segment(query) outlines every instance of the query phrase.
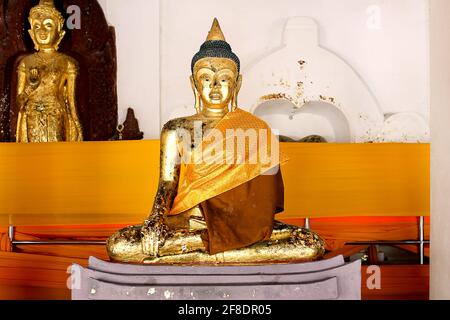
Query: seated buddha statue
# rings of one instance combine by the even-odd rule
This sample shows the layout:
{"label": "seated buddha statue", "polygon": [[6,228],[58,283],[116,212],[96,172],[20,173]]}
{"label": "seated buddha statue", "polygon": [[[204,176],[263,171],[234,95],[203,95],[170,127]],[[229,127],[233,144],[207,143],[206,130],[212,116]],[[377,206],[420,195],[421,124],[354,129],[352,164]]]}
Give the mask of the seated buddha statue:
{"label": "seated buddha statue", "polygon": [[17,70],[18,74],[17,98],[18,116],[16,136],[16,142],[46,142],[69,141],[83,141],[82,127],[79,120],[76,107],[75,90],[78,69],[76,60],[58,51],[59,45],[65,34],[64,27],[64,19],[61,13],[54,7],[53,0],[41,0],[39,4],[31,9],[29,17],[29,22],[31,26],[29,33],[34,43],[36,52],[21,59]]}
{"label": "seated buddha statue", "polygon": [[216,18],[206,40],[192,60],[191,71],[191,84],[194,91],[196,115],[172,120],[164,125],[161,135],[160,181],[153,207],[149,216],[142,226],[131,226],[119,231],[107,240],[107,251],[112,261],[124,263],[169,264],[204,264],[237,265],[248,264],[302,262],[320,259],[324,253],[324,243],[318,235],[311,231],[279,222],[273,218],[284,210],[284,188],[280,165],[286,160],[279,152],[277,138],[265,122],[238,107],[237,98],[242,81],[239,59],[226,41]]}

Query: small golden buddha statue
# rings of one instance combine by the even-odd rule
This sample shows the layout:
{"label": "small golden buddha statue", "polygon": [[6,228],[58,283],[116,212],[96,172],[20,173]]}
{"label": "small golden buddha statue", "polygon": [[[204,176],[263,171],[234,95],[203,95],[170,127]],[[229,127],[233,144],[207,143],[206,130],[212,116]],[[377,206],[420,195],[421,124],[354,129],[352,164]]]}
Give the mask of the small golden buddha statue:
{"label": "small golden buddha statue", "polygon": [[65,34],[63,29],[64,19],[62,15],[54,6],[53,0],[41,0],[39,4],[31,9],[29,17],[29,22],[31,26],[29,33],[34,43],[36,52],[23,58],[18,67],[18,85],[17,89],[18,117],[16,137],[16,142],[46,142],[69,141],[83,141],[82,127],[79,120],[76,107],[75,90],[78,69],[76,60],[64,54],[58,52],[59,45]]}
{"label": "small golden buddha statue", "polygon": [[[265,263],[285,263],[317,260],[324,255],[324,243],[319,236],[308,230],[274,221],[274,215],[284,210],[284,188],[279,164],[284,161],[276,147],[276,138],[265,122],[238,107],[237,98],[241,84],[240,62],[225,39],[216,18],[206,41],[193,59],[191,83],[195,95],[197,115],[171,120],[163,127],[161,135],[161,152],[160,181],[152,211],[143,226],[132,226],[119,231],[108,239],[107,250],[112,261],[128,263],[171,264],[204,264],[239,265]],[[251,143],[252,132],[257,139],[257,143]],[[239,141],[239,133],[245,133],[244,139]]]}

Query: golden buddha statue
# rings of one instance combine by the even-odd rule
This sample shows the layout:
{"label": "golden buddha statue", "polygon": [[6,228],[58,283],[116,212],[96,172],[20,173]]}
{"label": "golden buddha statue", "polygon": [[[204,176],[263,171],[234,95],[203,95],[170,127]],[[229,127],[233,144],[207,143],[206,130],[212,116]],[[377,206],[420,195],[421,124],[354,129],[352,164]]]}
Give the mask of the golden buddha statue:
{"label": "golden buddha statue", "polygon": [[17,90],[18,116],[16,138],[16,142],[46,142],[69,141],[83,141],[82,127],[79,120],[76,107],[75,90],[78,69],[76,60],[58,51],[59,45],[65,34],[64,27],[64,19],[61,13],[55,8],[52,0],[41,0],[39,4],[31,9],[29,17],[30,28],[29,33],[34,43],[36,52],[24,57],[20,62],[18,68],[18,85]]}
{"label": "golden buddha statue", "polygon": [[[279,263],[311,261],[321,258],[325,252],[324,243],[319,236],[308,230],[274,221],[274,215],[283,211],[284,201],[284,190],[282,177],[279,168],[284,159],[277,148],[278,140],[264,121],[238,108],[237,98],[241,84],[240,62],[225,39],[216,18],[206,41],[193,59],[191,83],[196,98],[195,107],[198,113],[193,116],[171,120],[163,127],[161,135],[161,153],[160,180],[152,211],[143,226],[132,226],[119,231],[107,240],[107,251],[112,261],[127,263],[170,264],[204,264],[239,265],[265,263]],[[253,137],[257,143],[251,143],[252,132],[257,132]],[[239,140],[243,132],[244,138]]]}

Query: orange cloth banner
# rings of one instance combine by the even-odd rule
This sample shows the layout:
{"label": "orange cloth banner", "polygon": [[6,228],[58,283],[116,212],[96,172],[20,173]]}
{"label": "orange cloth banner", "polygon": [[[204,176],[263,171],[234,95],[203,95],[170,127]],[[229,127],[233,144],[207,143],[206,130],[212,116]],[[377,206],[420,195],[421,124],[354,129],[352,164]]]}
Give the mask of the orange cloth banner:
{"label": "orange cloth banner", "polygon": [[27,254],[15,253],[8,253],[0,252],[0,300],[5,299],[33,299],[37,300],[44,299],[70,299],[70,291],[68,287],[70,274],[68,272],[70,266],[74,263],[84,266],[87,266],[87,260],[83,259],[66,258]]}
{"label": "orange cloth banner", "polygon": [[283,218],[312,217],[397,216],[430,216],[430,155],[429,144],[305,144],[286,143],[282,145],[282,150],[290,160],[282,167],[285,184],[286,212]]}
{"label": "orange cloth banner", "polygon": [[[159,141],[125,141],[115,142],[51,143],[47,144],[0,144],[0,225],[6,226],[10,224],[19,225],[131,224],[141,223],[147,216],[151,208],[159,177]],[[286,201],[286,212],[282,218],[364,216],[429,216],[430,188],[429,155],[430,149],[428,144],[315,144],[281,143],[281,151],[290,159],[282,168],[285,183]]]}
{"label": "orange cloth banner", "polygon": [[378,291],[368,287],[367,283],[373,283],[373,270],[368,270],[368,266],[363,266],[361,271],[362,279],[362,300],[429,300],[430,276],[430,265],[385,265],[380,267],[381,277],[381,287]]}

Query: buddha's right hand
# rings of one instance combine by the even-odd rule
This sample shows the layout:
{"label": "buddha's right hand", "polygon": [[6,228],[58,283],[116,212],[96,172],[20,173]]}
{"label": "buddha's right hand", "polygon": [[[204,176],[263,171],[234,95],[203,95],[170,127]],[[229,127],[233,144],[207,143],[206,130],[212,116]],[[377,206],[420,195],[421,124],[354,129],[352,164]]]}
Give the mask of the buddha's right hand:
{"label": "buddha's right hand", "polygon": [[24,90],[24,93],[27,95],[25,96],[30,96],[39,86],[41,81],[40,78],[39,73],[37,69],[32,69],[30,72],[29,84],[28,82]]}
{"label": "buddha's right hand", "polygon": [[34,68],[30,70],[30,82],[35,85],[39,83],[40,79],[39,78],[39,70],[36,68]]}
{"label": "buddha's right hand", "polygon": [[160,215],[154,215],[148,220],[146,220],[144,225],[141,230],[142,236],[142,243],[143,253],[152,257],[158,257],[159,247],[164,245],[165,240],[168,232],[168,228],[164,221],[164,217]]}

